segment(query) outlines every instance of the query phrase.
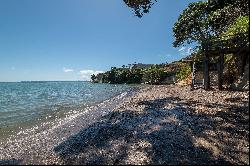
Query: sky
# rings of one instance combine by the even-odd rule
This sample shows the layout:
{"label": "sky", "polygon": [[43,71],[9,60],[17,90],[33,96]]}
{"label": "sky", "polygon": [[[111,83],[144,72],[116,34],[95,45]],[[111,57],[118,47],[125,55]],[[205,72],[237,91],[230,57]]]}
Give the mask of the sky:
{"label": "sky", "polygon": [[133,10],[127,7],[122,0],[0,0],[0,82],[31,81],[62,81],[89,80],[90,75],[109,70],[113,66],[120,66],[134,63],[157,64],[175,61],[180,59],[190,54],[191,50],[189,46],[173,48],[172,44],[174,40],[172,28],[178,17],[188,4],[196,0],[159,0],[151,9],[149,13],[140,18],[134,16]]}

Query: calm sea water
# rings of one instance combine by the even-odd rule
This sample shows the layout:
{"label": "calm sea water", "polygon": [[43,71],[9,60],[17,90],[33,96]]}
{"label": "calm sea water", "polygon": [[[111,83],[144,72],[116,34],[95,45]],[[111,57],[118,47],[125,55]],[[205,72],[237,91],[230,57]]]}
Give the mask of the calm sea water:
{"label": "calm sea water", "polygon": [[121,85],[98,84],[94,84],[89,82],[39,82],[20,82],[16,83],[0,83],[0,140],[23,129],[25,129],[46,121],[54,120],[56,118],[64,117],[68,114],[72,113],[72,110],[76,110],[82,108],[90,106],[120,94],[132,88],[131,86]]}

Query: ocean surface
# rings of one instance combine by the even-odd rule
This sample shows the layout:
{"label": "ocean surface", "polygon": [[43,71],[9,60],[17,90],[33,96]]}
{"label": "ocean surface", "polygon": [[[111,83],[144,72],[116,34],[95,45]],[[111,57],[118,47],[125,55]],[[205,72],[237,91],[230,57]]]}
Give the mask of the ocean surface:
{"label": "ocean surface", "polygon": [[123,93],[127,91],[135,88],[134,86],[122,85],[99,84],[95,84],[88,82],[79,82],[27,82],[5,83],[0,83],[0,141],[23,130],[33,127],[42,123],[49,122],[59,118],[63,118],[69,115],[75,114],[80,111],[84,111],[85,108],[92,106],[110,98]]}

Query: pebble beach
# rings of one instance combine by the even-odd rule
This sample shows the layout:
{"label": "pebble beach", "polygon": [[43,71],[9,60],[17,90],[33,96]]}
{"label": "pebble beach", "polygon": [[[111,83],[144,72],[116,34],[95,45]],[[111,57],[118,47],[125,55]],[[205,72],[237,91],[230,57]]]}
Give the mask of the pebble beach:
{"label": "pebble beach", "polygon": [[127,92],[91,107],[78,114],[63,119],[53,123],[44,125],[42,129],[38,132],[34,130],[19,135],[0,144],[0,165],[39,164],[58,164],[62,165],[75,164],[73,165],[86,164],[110,165],[117,164],[134,164],[138,165],[153,164],[189,164],[222,164],[220,165],[230,164],[249,165],[249,92],[229,91],[220,91],[216,90],[205,91],[202,89],[198,89],[191,91],[190,87],[174,85],[160,85],[158,86],[147,86],[135,91]]}

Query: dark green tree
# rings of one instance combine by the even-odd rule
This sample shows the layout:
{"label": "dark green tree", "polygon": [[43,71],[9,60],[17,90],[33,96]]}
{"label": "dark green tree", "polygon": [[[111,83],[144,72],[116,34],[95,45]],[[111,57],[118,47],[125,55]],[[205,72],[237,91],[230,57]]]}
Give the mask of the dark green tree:
{"label": "dark green tree", "polygon": [[[232,34],[232,31],[235,31],[235,21],[239,20],[237,25],[241,25],[246,22],[245,16],[249,16],[249,5],[248,0],[208,0],[206,1],[202,1],[191,3],[183,12],[179,17],[173,28],[175,40],[173,44],[175,48],[186,44],[190,44],[194,42],[197,43],[197,46],[203,54],[204,70],[204,75],[205,89],[210,89],[210,82],[208,65],[209,61],[208,53],[209,47],[211,41],[216,41],[221,40],[223,36],[225,39],[225,34]],[[124,0],[128,7],[133,8],[136,16],[142,17],[144,13],[148,13],[150,9],[156,0]]]}
{"label": "dark green tree", "polygon": [[150,68],[146,69],[143,70],[142,82],[146,84],[156,85],[161,84],[162,81],[166,78],[166,74],[164,68],[161,67],[157,65],[153,65],[155,66],[151,66]]}
{"label": "dark green tree", "polygon": [[96,78],[97,78],[95,74],[91,75],[91,78],[92,82],[95,82]]}
{"label": "dark green tree", "polygon": [[217,34],[220,34],[227,30],[228,27],[235,22],[238,17],[243,16],[248,16],[249,14],[249,1],[247,0],[209,0],[210,11],[212,11],[210,17],[210,25],[215,29]]}
{"label": "dark green tree", "polygon": [[204,83],[205,83],[204,87],[207,91],[210,87],[210,82],[208,65],[209,61],[208,50],[208,44],[210,40],[215,33],[214,29],[212,27],[209,23],[210,16],[211,12],[209,5],[209,4],[210,3],[201,1],[199,2],[190,3],[188,7],[187,7],[179,17],[177,21],[174,25],[173,30],[175,39],[174,44],[173,42],[174,47],[178,47],[182,45],[189,44],[195,42],[199,45],[200,45],[204,54],[204,61],[203,59],[204,65]]}
{"label": "dark green tree", "polygon": [[155,2],[157,2],[157,0],[123,0],[127,6],[133,9],[134,11],[136,16],[140,18],[142,17],[144,13],[148,13],[150,9],[154,3]]}

